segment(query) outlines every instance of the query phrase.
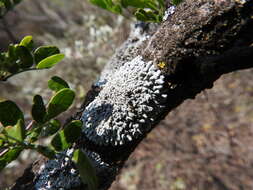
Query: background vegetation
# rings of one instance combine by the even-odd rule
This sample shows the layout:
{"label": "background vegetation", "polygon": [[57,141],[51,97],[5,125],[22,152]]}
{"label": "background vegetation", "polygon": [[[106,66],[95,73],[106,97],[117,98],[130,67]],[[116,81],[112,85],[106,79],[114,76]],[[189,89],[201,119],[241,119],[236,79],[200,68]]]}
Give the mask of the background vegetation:
{"label": "background vegetation", "polygon": [[[175,190],[192,189],[218,189],[221,183],[231,189],[236,189],[240,183],[246,184],[253,183],[248,180],[241,171],[235,171],[231,165],[241,165],[247,168],[253,158],[252,152],[250,148],[253,130],[253,84],[249,82],[252,78],[252,70],[234,73],[226,76],[219,80],[213,89],[199,95],[196,100],[186,102],[179,108],[173,111],[160,125],[157,129],[153,131],[134,153],[126,165],[118,179],[111,189],[120,189],[124,190],[145,189]],[[4,20],[0,22],[0,47],[1,51],[6,49],[9,43],[18,41],[27,35],[33,35],[37,45],[50,44],[57,45],[66,56],[64,61],[51,70],[43,72],[31,72],[16,76],[4,84],[0,83],[0,97],[6,97],[17,102],[20,107],[28,113],[31,108],[33,94],[41,94],[45,97],[49,97],[51,92],[47,88],[47,80],[54,75],[63,77],[77,93],[77,100],[72,108],[73,113],[80,106],[81,100],[107,61],[116,49],[126,38],[128,34],[130,21],[97,8],[82,0],[71,1],[67,0],[26,0],[13,11],[7,14]],[[30,152],[25,152],[20,158],[9,166],[0,175],[0,189],[10,185],[37,156]],[[233,181],[235,172],[241,178]],[[68,115],[61,115],[62,121]],[[249,172],[246,168],[244,172]]]}

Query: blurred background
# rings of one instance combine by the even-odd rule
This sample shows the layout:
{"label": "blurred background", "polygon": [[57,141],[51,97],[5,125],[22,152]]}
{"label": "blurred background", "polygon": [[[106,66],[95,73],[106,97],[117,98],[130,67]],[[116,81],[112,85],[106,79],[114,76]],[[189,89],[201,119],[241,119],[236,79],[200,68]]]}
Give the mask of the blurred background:
{"label": "blurred background", "polygon": [[[110,190],[245,190],[253,190],[253,82],[253,69],[234,73],[224,76],[215,83],[214,88],[198,95],[195,100],[188,100],[168,115],[159,125],[139,146],[130,158]],[[75,112],[80,106],[84,97],[90,86],[96,79],[105,64],[119,46],[128,36],[131,21],[119,16],[113,15],[90,4],[85,0],[24,0],[16,9],[8,13],[3,20],[0,20],[0,50],[5,51],[9,44],[17,42],[27,35],[33,35],[36,45],[57,45],[66,56],[63,62],[50,70],[37,72],[33,71],[24,73],[12,78],[8,82],[0,83],[0,96],[16,101],[21,108],[26,112],[26,118],[29,120],[32,98],[36,94],[42,94],[44,99],[50,98],[51,92],[47,88],[47,82],[52,76],[56,75],[65,79],[77,93],[77,98],[75,104],[69,112],[61,116],[63,120]],[[4,189],[12,184],[18,176],[22,175],[24,169],[38,157],[34,152],[26,151],[20,156],[18,160],[10,164],[0,175],[0,189]]]}

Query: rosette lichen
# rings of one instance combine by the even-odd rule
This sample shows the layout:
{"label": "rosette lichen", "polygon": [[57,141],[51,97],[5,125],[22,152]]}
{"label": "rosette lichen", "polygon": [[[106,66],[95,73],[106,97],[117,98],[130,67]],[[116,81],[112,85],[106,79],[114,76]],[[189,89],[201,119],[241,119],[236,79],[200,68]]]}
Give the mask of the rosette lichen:
{"label": "rosette lichen", "polygon": [[108,78],[101,91],[94,101],[89,104],[84,111],[81,118],[83,122],[83,132],[87,138],[96,144],[105,145],[119,146],[138,138],[150,130],[152,124],[163,108],[167,97],[164,86],[165,84],[165,79],[162,73],[155,65],[152,61],[147,62],[140,56],[138,56],[131,61],[126,63],[121,67],[112,75]]}

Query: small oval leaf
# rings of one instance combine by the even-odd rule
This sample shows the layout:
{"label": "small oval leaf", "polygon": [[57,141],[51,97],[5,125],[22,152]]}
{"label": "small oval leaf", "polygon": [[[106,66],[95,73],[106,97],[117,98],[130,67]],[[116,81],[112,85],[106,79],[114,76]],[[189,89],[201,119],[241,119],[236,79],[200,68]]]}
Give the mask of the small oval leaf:
{"label": "small oval leaf", "polygon": [[37,48],[34,53],[35,60],[36,64],[37,64],[44,59],[53,55],[61,53],[60,52],[60,51],[58,47],[54,46],[42,46],[38,48]]}
{"label": "small oval leaf", "polygon": [[19,64],[21,68],[28,68],[32,66],[33,64],[33,59],[32,55],[28,49],[29,48],[27,48],[24,46],[19,45],[16,47],[16,51],[15,51],[18,58],[19,58],[19,63],[17,64]]}
{"label": "small oval leaf", "polygon": [[57,55],[53,55],[44,59],[38,63],[39,64],[35,67],[38,69],[44,69],[53,67],[54,65],[58,63],[64,58],[64,54],[55,54]]}
{"label": "small oval leaf", "polygon": [[39,123],[44,123],[44,118],[46,114],[46,108],[44,104],[43,99],[40,95],[35,95],[33,99],[33,103],[32,110],[31,109],[32,116],[35,121]]}
{"label": "small oval leaf", "polygon": [[67,142],[65,137],[63,131],[61,131],[55,135],[51,142],[52,147],[57,151],[61,151],[66,149],[70,147],[72,145]]}
{"label": "small oval leaf", "polygon": [[65,111],[70,107],[73,102],[75,95],[74,91],[70,89],[66,88],[64,88],[57,92],[51,99],[48,104],[47,110],[46,121],[47,121],[57,116],[61,113]]}
{"label": "small oval leaf", "polygon": [[16,160],[19,155],[23,149],[19,147],[16,148],[14,148],[7,151],[9,152],[7,152],[2,156],[0,158],[0,171],[8,165],[11,161]]}
{"label": "small oval leaf", "polygon": [[55,151],[52,149],[48,147],[40,145],[39,144],[36,148],[37,151],[41,154],[50,159],[54,159],[55,157]]}
{"label": "small oval leaf", "polygon": [[48,82],[48,87],[52,90],[57,92],[58,91],[64,88],[69,88],[69,86],[66,81],[65,81],[59,77],[57,76],[53,76]]}
{"label": "small oval leaf", "polygon": [[73,143],[80,137],[82,129],[82,122],[79,120],[75,120],[71,121],[69,124],[68,123],[65,127],[63,131],[64,133],[65,138],[66,136],[66,141],[69,143]]}
{"label": "small oval leaf", "polygon": [[60,151],[64,150],[68,148],[80,137],[82,128],[82,122],[78,120],[73,120],[75,121],[72,121],[68,124],[66,125],[64,129],[59,132],[52,140],[51,144],[54,148],[56,151]]}
{"label": "small oval leaf", "polygon": [[88,185],[88,189],[91,190],[97,190],[98,188],[98,181],[95,170],[86,154],[84,153],[79,149],[77,151],[76,149],[73,155],[72,160],[75,164],[77,168],[83,183]]}
{"label": "small oval leaf", "polygon": [[10,61],[16,61],[18,58],[16,54],[16,47],[18,46],[11,44],[10,44],[8,48],[8,53],[7,54]]}
{"label": "small oval leaf", "polygon": [[25,36],[21,41],[19,45],[23,46],[29,49],[30,50],[34,49],[33,48],[33,37],[31,36]]}
{"label": "small oval leaf", "polygon": [[43,129],[41,133],[41,136],[44,137],[52,136],[53,135],[60,129],[61,125],[60,121],[56,119],[51,119],[53,120],[50,120],[47,124],[43,126]]}
{"label": "small oval leaf", "polygon": [[3,126],[12,126],[16,124],[20,119],[24,121],[24,117],[22,112],[17,105],[13,102],[9,100],[0,100],[0,122],[1,122]]}
{"label": "small oval leaf", "polygon": [[13,142],[16,143],[16,141],[22,142],[24,140],[25,136],[25,130],[24,121],[20,119],[21,120],[18,120],[17,124],[13,126],[9,126],[5,128],[5,135],[6,133],[8,140],[9,138],[9,142]]}

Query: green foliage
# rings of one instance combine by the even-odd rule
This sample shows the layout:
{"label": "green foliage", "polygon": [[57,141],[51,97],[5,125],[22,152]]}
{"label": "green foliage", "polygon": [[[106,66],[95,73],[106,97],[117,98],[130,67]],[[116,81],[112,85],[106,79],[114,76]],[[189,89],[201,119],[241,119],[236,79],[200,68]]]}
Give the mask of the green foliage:
{"label": "green foliage", "polygon": [[77,151],[76,149],[72,158],[75,164],[78,169],[80,176],[83,182],[83,183],[88,185],[88,189],[91,190],[97,190],[98,186],[98,179],[97,179],[95,171],[90,161],[83,151],[82,152],[79,148]]}
{"label": "green foliage", "polygon": [[[17,159],[21,152],[26,149],[34,150],[50,159],[54,159],[57,152],[62,151],[72,146],[81,134],[82,125],[81,121],[71,121],[62,128],[60,121],[55,118],[70,108],[75,98],[75,94],[73,90],[69,89],[69,85],[60,77],[54,76],[48,82],[48,86],[54,93],[46,106],[43,99],[40,95],[35,95],[33,99],[33,104],[31,110],[32,121],[27,126],[25,125],[24,114],[15,103],[10,100],[0,99],[0,171],[6,167],[11,162]],[[34,50],[35,47],[32,36],[25,36],[19,44],[10,44],[6,52],[0,52],[0,82],[5,81],[11,77],[19,73],[31,70],[47,69],[52,67],[62,60],[64,56],[56,46],[42,46]],[[74,154],[73,160],[76,164],[82,179],[88,183],[88,188],[91,190],[97,189],[97,180],[95,172],[91,164],[85,154],[77,149]],[[0,18],[1,18],[23,0],[0,0]],[[109,9],[113,13],[121,13],[121,6],[110,0],[106,0],[106,4],[102,4],[95,0],[93,2],[103,8]],[[55,134],[50,145],[43,146],[37,144],[36,141],[41,138],[50,137]]]}
{"label": "green foliage", "polygon": [[59,120],[55,119],[51,119],[47,124],[48,125],[44,125],[44,127],[43,127],[40,135],[43,137],[46,137],[54,135],[61,127],[61,124]]}
{"label": "green foliage", "polygon": [[21,40],[20,45],[25,47],[29,50],[31,51],[33,48],[34,44],[32,36],[27,36],[25,37]]}
{"label": "green foliage", "polygon": [[[25,46],[19,45],[17,46],[13,46],[13,52],[15,57],[16,54],[16,59],[13,61],[17,61],[17,67],[18,65],[20,69],[26,69],[32,66],[33,64],[33,57],[30,51]],[[11,56],[10,57],[11,59]]]}
{"label": "green foliage", "polygon": [[55,158],[55,154],[56,154],[54,150],[47,146],[37,145],[35,149],[40,153],[46,157],[50,159],[51,159]]}
{"label": "green foliage", "polygon": [[46,121],[51,119],[57,116],[68,109],[71,105],[72,104],[75,97],[75,95],[74,91],[73,91],[68,88],[63,88],[54,95],[51,99],[48,104],[47,110],[45,118]]}
{"label": "green foliage", "polygon": [[15,143],[16,141],[20,141],[20,142],[24,140],[25,136],[25,128],[23,120],[18,120],[18,122],[13,126],[9,126],[4,129],[4,135],[6,136],[6,140],[12,143]]}
{"label": "green foliage", "polygon": [[[99,7],[107,10],[113,13],[124,15],[123,10],[125,10],[129,12],[137,18],[137,20],[143,21],[146,22],[161,22],[164,16],[166,8],[165,1],[166,0],[90,0],[90,2]],[[176,5],[177,5],[183,1],[184,0],[172,0],[171,4]]]}
{"label": "green foliage", "polygon": [[116,2],[112,0],[90,0],[90,2],[104,9],[108,9],[107,10],[117,14],[121,14],[122,10],[120,3],[120,1],[116,1]]}
{"label": "green foliage", "polygon": [[57,92],[62,89],[65,88],[69,88],[68,84],[62,79],[59,77],[55,76],[51,78],[52,79],[48,81],[48,87],[52,90],[56,92]]}
{"label": "green foliage", "polygon": [[43,46],[38,48],[37,48],[34,53],[34,56],[36,64],[38,64],[44,59],[53,55],[61,53],[60,52],[60,51],[57,47],[53,46]]}
{"label": "green foliage", "polygon": [[161,22],[166,8],[165,5],[164,0],[119,0],[115,1],[111,0],[90,0],[90,2],[102,8],[114,13],[119,14],[123,14],[123,9],[129,10],[127,9],[129,8],[133,9],[132,10],[132,14],[139,20],[147,22]]}
{"label": "green foliage", "polygon": [[[31,113],[33,120],[27,127],[25,126],[24,115],[14,101],[2,99],[0,101],[0,169],[3,169],[7,164],[16,159],[22,150],[27,149],[35,150],[40,153],[49,158],[54,158],[56,153],[54,149],[50,148],[49,146],[45,146],[34,144],[40,137],[45,137],[54,135],[61,128],[61,124],[58,120],[54,119],[69,108],[73,102],[75,95],[74,91],[70,89],[68,84],[62,79],[60,77],[54,76],[48,83],[49,88],[53,90],[54,92],[47,106],[45,105],[43,99],[40,95],[34,95]],[[0,53],[0,80],[4,81],[17,74],[29,70],[36,70],[48,68],[53,66],[63,59],[64,55],[60,53],[59,49],[54,46],[42,46],[34,50],[34,46],[32,36],[26,36],[19,44],[11,45],[10,44],[7,52]],[[74,133],[75,140],[81,133],[81,129],[80,131],[81,123],[75,129],[71,129]],[[65,130],[68,130],[68,135],[71,134],[68,126],[77,125],[77,122],[70,122]],[[75,141],[67,139],[68,146],[64,148],[70,147]]]}
{"label": "green foliage", "polygon": [[44,104],[43,99],[40,95],[35,95],[33,99],[33,104],[31,112],[33,119],[38,123],[42,123],[44,122],[44,118],[46,114],[46,108]]}
{"label": "green foliage", "polygon": [[172,0],[172,4],[177,6],[178,5],[184,0]]}
{"label": "green foliage", "polygon": [[24,120],[24,118],[23,113],[15,103],[9,100],[0,100],[0,122],[4,127],[8,126],[12,126],[16,124],[20,119],[23,120]]}
{"label": "green foliage", "polygon": [[78,120],[74,120],[76,121],[73,121],[67,125],[66,125],[64,129],[57,133],[52,140],[51,145],[53,146],[56,151],[61,151],[66,149],[70,147],[79,137],[81,133],[82,123],[82,122]]}
{"label": "green foliage", "polygon": [[6,153],[1,156],[0,157],[0,172],[3,168],[7,167],[5,166],[7,165],[14,160],[17,159],[23,149],[20,147],[15,147],[17,148],[12,148],[7,151]]}
{"label": "green foliage", "polygon": [[2,18],[7,12],[11,10],[18,4],[23,0],[0,0],[0,18]]}
{"label": "green foliage", "polygon": [[[0,170],[4,168],[7,164],[16,159],[22,150],[27,149],[32,149],[51,159],[55,157],[56,151],[64,150],[72,146],[73,143],[77,140],[81,133],[81,128],[82,124],[81,121],[73,121],[67,124],[64,129],[57,133],[57,132],[61,127],[61,123],[55,118],[63,112],[67,110],[73,102],[75,95],[74,91],[70,89],[68,84],[62,79],[60,77],[54,76],[48,83],[50,87],[54,92],[47,106],[45,106],[43,99],[40,95],[34,95],[31,113],[33,120],[26,128],[24,121],[24,114],[12,100],[7,100],[1,99],[0,104]],[[40,137],[46,137],[54,135],[56,132],[57,134],[53,139],[52,144],[55,147],[61,147],[52,149],[50,146],[45,146],[34,144]],[[31,38],[27,38],[22,41],[24,47],[28,47],[31,43]]]}
{"label": "green foliage", "polygon": [[[6,167],[11,162],[17,159],[21,152],[26,149],[32,149],[50,159],[54,159],[56,154],[71,147],[80,136],[82,128],[82,122],[78,120],[75,120],[68,123],[60,131],[61,125],[59,120],[55,119],[58,115],[67,110],[73,102],[75,95],[74,91],[69,88],[69,84],[59,77],[55,76],[48,81],[48,86],[54,93],[46,107],[44,103],[43,98],[39,95],[34,95],[31,113],[33,120],[27,127],[25,126],[23,113],[14,102],[7,100],[0,100],[0,151],[0,163],[0,171]],[[88,188],[91,190],[96,190],[98,185],[96,174],[94,169],[86,155],[79,149],[75,151],[72,159],[79,171],[81,179],[88,184]],[[43,48],[37,51],[38,63],[46,59],[48,55],[58,53],[57,48]],[[56,134],[51,141],[51,145],[46,146],[35,144],[38,139],[44,137],[49,137]],[[31,37],[26,37],[21,41],[22,47],[30,48],[32,43]],[[11,56],[16,54],[12,51],[10,51]]]}
{"label": "green foliage", "polygon": [[57,55],[53,55],[44,59],[38,63],[39,64],[35,67],[38,69],[47,69],[52,67],[59,62],[64,58],[64,54],[55,54]]}
{"label": "green foliage", "polygon": [[23,38],[19,44],[10,44],[7,52],[1,52],[0,55],[0,81],[4,81],[13,76],[17,74],[25,71],[32,70],[47,69],[52,67],[56,64],[60,62],[64,57],[64,55],[60,53],[59,49],[57,47],[53,46],[42,46],[33,51],[34,47],[32,36],[27,36]]}

